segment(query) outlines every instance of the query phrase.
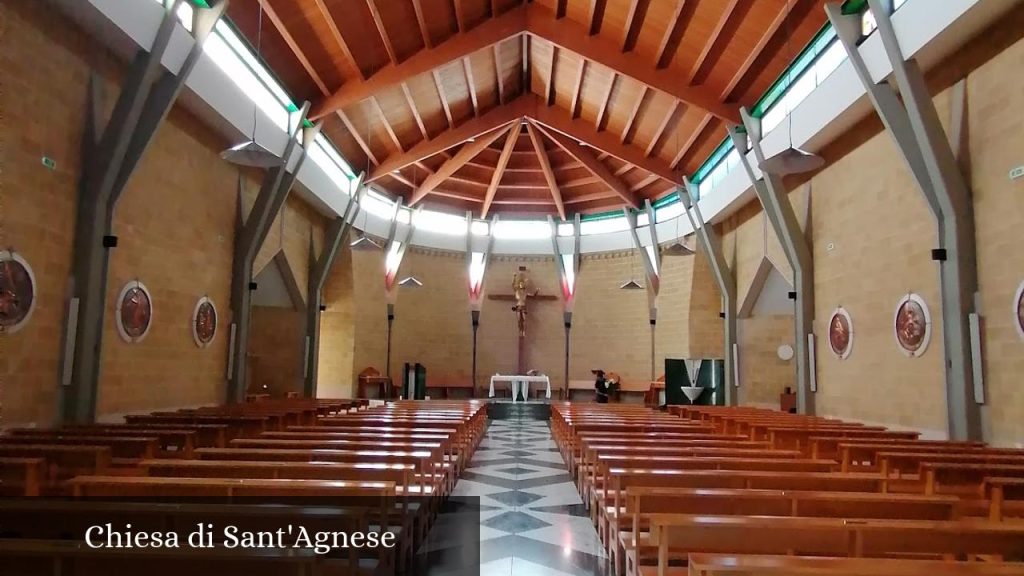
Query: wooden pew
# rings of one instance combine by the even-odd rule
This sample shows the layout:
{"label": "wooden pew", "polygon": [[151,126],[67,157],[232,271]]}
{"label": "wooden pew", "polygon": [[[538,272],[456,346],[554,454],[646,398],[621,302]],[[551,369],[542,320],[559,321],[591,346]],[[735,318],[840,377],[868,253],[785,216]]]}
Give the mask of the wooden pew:
{"label": "wooden pew", "polygon": [[74,446],[87,445],[106,446],[110,448],[115,463],[126,464],[125,460],[133,460],[149,458],[154,458],[159,450],[159,439],[154,436],[92,436],[49,434],[44,433],[39,435],[22,435],[0,436],[0,446],[17,445],[36,445],[40,444]]}
{"label": "wooden pew", "polygon": [[[989,499],[990,503],[989,519],[995,521],[1001,521],[1006,514],[1007,500],[1024,501],[1024,478],[990,477],[986,477],[983,482],[984,496]],[[1018,517],[1024,516],[1024,506],[1017,508],[1018,513],[1014,515]]]}
{"label": "wooden pew", "polygon": [[[926,452],[939,454],[947,452],[963,452],[972,451],[1002,453],[1002,449],[987,448],[983,443],[970,442],[921,440],[907,441],[896,439],[853,440],[833,437],[826,438],[812,437],[812,454],[815,453],[815,445],[822,441],[835,445],[835,455],[840,464],[841,471],[853,471],[857,469],[877,470],[877,453],[887,451]],[[827,452],[829,445],[818,445],[818,453]]]}
{"label": "wooden pew", "polygon": [[[1024,573],[1024,565],[1016,563],[965,562],[908,559],[850,558],[765,555],[736,555],[695,553],[688,556],[688,568],[668,568],[669,575],[690,576],[915,576],[1001,576],[1018,575]],[[656,574],[656,567],[642,567],[641,574]]]}
{"label": "wooden pew", "polygon": [[176,425],[211,424],[224,425],[228,427],[226,433],[228,440],[238,437],[245,437],[256,436],[268,429],[269,416],[258,416],[191,414],[165,413],[167,414],[133,415],[124,416],[127,424],[169,424]]}
{"label": "wooden pew", "polygon": [[1000,454],[983,451],[959,452],[942,452],[890,451],[886,450],[876,454],[880,472],[884,476],[894,475],[898,478],[906,472],[916,475],[920,474],[922,463],[955,463],[989,465],[1024,465],[1024,451],[1014,454]]}
{"label": "wooden pew", "polygon": [[82,439],[84,443],[89,443],[87,438],[110,437],[140,437],[155,437],[158,441],[159,456],[170,457],[190,457],[192,450],[196,447],[198,434],[195,430],[179,429],[158,429],[140,430],[110,429],[102,427],[71,427],[69,428],[47,429],[24,428],[7,430],[6,434],[13,436],[40,439],[44,442],[49,438],[67,438]]}
{"label": "wooden pew", "polygon": [[87,431],[94,430],[100,430],[107,433],[131,435],[140,433],[160,436],[166,432],[173,434],[177,431],[194,432],[194,448],[205,447],[223,447],[227,445],[229,426],[225,424],[154,423],[145,424],[129,424],[125,423],[117,424],[99,423],[95,424],[64,426],[61,430]]}
{"label": "wooden pew", "polygon": [[0,457],[0,495],[9,496],[40,496],[46,478],[47,470],[45,459],[37,457]]}
{"label": "wooden pew", "polygon": [[936,494],[941,490],[966,491],[973,494],[984,495],[984,487],[985,479],[991,477],[1024,478],[1024,465],[973,463],[922,462],[920,465],[922,477],[924,478],[924,494]]}
{"label": "wooden pew", "polygon": [[46,474],[43,488],[43,492],[56,487],[57,481],[81,474],[107,473],[112,467],[112,458],[111,449],[107,446],[35,444],[0,444],[0,458],[12,457],[17,458],[43,458],[46,463]]}
{"label": "wooden pew", "polygon": [[943,521],[917,520],[850,520],[835,518],[735,516],[702,516],[667,514],[652,514],[650,518],[651,540],[658,548],[658,576],[666,575],[669,559],[695,552],[761,554],[784,550],[797,554],[845,557],[878,557],[895,554],[965,557],[983,555],[1018,558],[1024,551],[1024,526],[973,520]]}

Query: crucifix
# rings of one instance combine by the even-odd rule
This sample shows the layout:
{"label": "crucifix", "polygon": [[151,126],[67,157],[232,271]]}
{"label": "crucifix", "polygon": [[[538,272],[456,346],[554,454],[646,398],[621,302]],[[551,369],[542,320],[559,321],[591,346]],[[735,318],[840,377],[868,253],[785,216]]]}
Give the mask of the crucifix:
{"label": "crucifix", "polygon": [[504,294],[488,295],[488,299],[512,301],[514,303],[511,309],[516,315],[518,334],[518,349],[517,370],[518,374],[525,374],[526,368],[526,349],[525,344],[526,336],[528,304],[529,300],[548,301],[558,300],[557,296],[547,295],[541,295],[529,277],[526,266],[519,266],[512,279],[512,294]]}

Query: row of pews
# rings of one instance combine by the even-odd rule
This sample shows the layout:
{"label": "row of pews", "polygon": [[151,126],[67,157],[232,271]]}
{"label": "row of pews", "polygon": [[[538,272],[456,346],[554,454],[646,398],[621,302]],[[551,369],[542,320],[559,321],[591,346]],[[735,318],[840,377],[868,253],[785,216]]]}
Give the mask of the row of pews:
{"label": "row of pews", "polygon": [[823,574],[842,575],[1024,574],[1024,450],[994,448],[978,442],[924,441],[915,433],[825,418],[740,407],[675,406],[661,413],[637,405],[552,404],[552,431],[617,574],[658,576],[730,574],[757,575]]}
{"label": "row of pews", "polygon": [[[204,565],[217,574],[389,574],[410,569],[415,551],[427,536],[440,508],[482,437],[486,424],[486,406],[480,401],[397,402],[370,408],[365,400],[288,399],[127,416],[124,424],[98,424],[50,429],[11,429],[0,436],[0,487],[7,496],[39,496],[0,499],[0,575],[6,567],[18,566],[17,574],[98,574],[121,573],[175,574]],[[86,530],[98,523],[131,524],[135,530],[173,531],[182,539],[199,524],[232,525],[244,532],[272,531],[274,526],[301,525],[312,531],[393,534],[396,545],[319,554],[312,550],[240,550],[218,540],[209,548],[110,550],[87,547],[82,540]]]}

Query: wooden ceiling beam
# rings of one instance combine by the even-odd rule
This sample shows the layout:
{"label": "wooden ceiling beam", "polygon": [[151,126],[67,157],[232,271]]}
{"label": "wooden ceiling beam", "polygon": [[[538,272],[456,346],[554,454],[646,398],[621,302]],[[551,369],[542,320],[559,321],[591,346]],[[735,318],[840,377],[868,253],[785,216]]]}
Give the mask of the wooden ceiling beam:
{"label": "wooden ceiling beam", "polygon": [[466,194],[462,194],[446,190],[435,189],[431,193],[432,195],[450,198],[469,202],[480,203],[484,200],[479,197]]}
{"label": "wooden ceiling beam", "polygon": [[380,104],[377,98],[375,96],[370,98],[370,101],[375,111],[381,120],[385,129],[389,136],[397,151],[400,153],[404,150],[402,144],[389,121],[388,121]]}
{"label": "wooden ceiling beam", "polygon": [[350,134],[369,159],[373,164],[379,166],[380,162],[370,147],[368,141],[363,138],[358,132],[348,117],[343,110],[337,110],[336,112]]}
{"label": "wooden ceiling beam", "polygon": [[576,77],[570,108],[571,117],[575,118],[579,116],[579,110],[580,98],[584,75],[586,70],[587,60],[583,58],[580,58],[580,62]]}
{"label": "wooden ceiling beam", "polygon": [[426,178],[420,186],[414,192],[409,202],[410,206],[415,205],[434,190],[450,176],[460,169],[471,159],[476,156],[502,135],[508,130],[495,130],[477,137],[472,141],[465,143],[452,158],[447,161],[435,172]]}
{"label": "wooden ceiling beam", "polygon": [[630,190],[635,192],[642,189],[655,182],[661,179],[656,176],[652,174],[648,174],[648,175],[636,183],[630,186]]}
{"label": "wooden ceiling beam", "polygon": [[618,80],[618,75],[613,72],[607,88],[598,111],[595,122],[595,128],[599,131],[603,130],[606,118],[606,115],[610,101],[610,99],[616,83]]}
{"label": "wooden ceiling beam", "polygon": [[567,12],[567,8],[568,0],[557,0],[556,13],[556,18],[560,19],[565,17]]}
{"label": "wooden ceiling beam", "polygon": [[413,116],[419,130],[424,140],[431,138],[426,128],[421,115],[415,102],[407,83],[402,82],[401,86],[403,94]]}
{"label": "wooden ceiling beam", "polygon": [[604,13],[607,0],[590,0],[588,15],[589,22],[588,35],[595,35],[599,33],[603,22]]}
{"label": "wooden ceiling beam", "polygon": [[531,4],[527,13],[527,29],[529,33],[606,67],[619,74],[631,77],[641,84],[664,93],[688,104],[708,111],[720,118],[736,123],[740,122],[738,107],[727,105],[702,86],[691,86],[679,81],[677,74],[667,69],[658,69],[652,66],[641,56],[633,52],[623,53],[615,42],[596,36],[588,36],[586,28],[566,18],[559,20],[546,8],[537,4]]}
{"label": "wooden ceiling beam", "polygon": [[670,166],[674,171],[683,158],[689,151],[700,135],[713,118],[710,114],[705,114],[703,118],[696,128],[692,132],[686,143],[680,148],[670,164]]}
{"label": "wooden ceiling beam", "polygon": [[500,43],[497,43],[492,46],[496,73],[496,82],[498,93],[498,105],[504,104],[505,98],[505,91],[503,73],[502,69],[503,67],[501,54]]}
{"label": "wooden ceiling beam", "polygon": [[566,221],[566,214],[561,192],[550,163],[543,141],[540,130],[531,122],[527,124],[527,131],[532,142],[551,195],[561,219]]}
{"label": "wooden ceiling beam", "polygon": [[555,100],[555,92],[554,88],[555,72],[558,48],[557,46],[552,46],[551,57],[547,75],[547,79],[545,87],[546,103],[549,106],[553,105]]}
{"label": "wooden ceiling beam", "polygon": [[465,18],[462,7],[462,0],[452,0],[453,4],[453,7],[456,19],[458,32],[461,33],[465,32]]}
{"label": "wooden ceiling beam", "polygon": [[673,184],[681,184],[681,177],[662,160],[656,157],[646,157],[641,149],[621,143],[617,135],[604,131],[597,131],[592,124],[581,118],[573,119],[563,110],[535,105],[527,115],[543,128],[546,134],[556,131],[578,141],[583,142],[593,149],[594,155],[605,154],[615,157],[621,161],[652,173]]}
{"label": "wooden ceiling beam", "polygon": [[512,121],[517,121],[531,112],[537,105],[537,100],[529,95],[512,100],[504,106],[496,107],[475,118],[471,119],[456,127],[435,135],[432,139],[419,142],[403,153],[390,156],[380,163],[376,169],[370,171],[366,181],[371,182],[391,172],[445,151],[472,138],[476,138],[505,126]]}
{"label": "wooden ceiling beam", "polygon": [[631,140],[635,120],[648,94],[648,87],[642,85],[640,94],[633,106],[621,133],[620,142],[625,144],[627,140]]}
{"label": "wooden ceiling beam", "polygon": [[629,8],[627,13],[625,25],[623,31],[622,48],[622,52],[631,52],[635,47],[636,41],[644,21],[650,0],[630,0]]}
{"label": "wooden ceiling beam", "polygon": [[[366,77],[347,42],[341,34],[334,19],[327,6],[324,0],[313,0],[325,21],[332,37],[339,48],[350,65],[357,74],[360,80],[364,80]],[[268,0],[259,0],[264,3]],[[322,115],[326,116],[330,111]]]}
{"label": "wooden ceiling beam", "polygon": [[732,91],[742,79],[760,56],[771,39],[778,31],[789,17],[795,4],[787,2],[788,10],[780,10],[776,16],[762,35],[755,46],[721,94],[722,100],[726,99],[730,96]]}
{"label": "wooden ceiling beam", "polygon": [[433,47],[433,43],[430,34],[426,18],[421,3],[422,0],[412,0],[413,5],[417,21],[425,48],[429,49]]}
{"label": "wooden ceiling beam", "polygon": [[691,84],[697,76],[704,65],[707,58],[735,10],[739,0],[727,0],[723,13],[705,44],[701,53],[696,60],[690,73],[687,84]]}
{"label": "wooden ceiling beam", "polygon": [[680,101],[673,101],[669,111],[661,121],[645,151],[645,155],[649,158],[661,140],[669,124],[675,119],[679,109]]}
{"label": "wooden ceiling beam", "polygon": [[602,191],[588,194],[585,194],[569,198],[565,200],[565,204],[573,204],[607,199],[619,197],[613,192]]}
{"label": "wooden ceiling beam", "polygon": [[477,94],[469,57],[468,56],[462,59],[462,66],[473,110],[474,118],[480,115]]}
{"label": "wooden ceiling beam", "polygon": [[[685,30],[685,20],[682,16],[682,11],[686,4],[687,0],[676,0],[673,10],[669,25],[660,42],[656,55],[657,68],[664,68],[668,67],[674,56],[679,43]],[[689,0],[692,2],[697,0]]]}
{"label": "wooden ceiling beam", "polygon": [[573,139],[555,130],[550,130],[540,124],[535,124],[539,129],[560,147],[580,162],[624,201],[628,205],[634,208],[639,208],[640,203],[636,195],[601,162],[595,158],[593,154]]}
{"label": "wooden ceiling beam", "polygon": [[392,64],[398,64],[398,59],[395,50],[385,26],[379,10],[376,4],[376,0],[366,0],[366,2],[380,37],[390,60]]}
{"label": "wooden ceiling beam", "polygon": [[497,163],[488,186],[481,211],[481,218],[486,218],[496,194],[499,185],[509,161],[519,135],[521,125],[517,122],[513,122],[511,127],[506,131],[505,142]]}
{"label": "wooden ceiling beam", "polygon": [[522,67],[521,72],[521,93],[524,94],[530,92],[531,79],[530,70],[531,61],[530,56],[530,38],[528,34],[522,34],[522,59],[521,63]]}
{"label": "wooden ceiling beam", "polygon": [[[502,41],[523,33],[527,7],[519,6],[497,17],[485,21],[471,30],[457,34],[432,48],[421,50],[399,63],[385,66],[364,81],[349,81],[314,108],[311,119],[321,118],[338,109],[363,100],[378,92],[397,85],[415,76],[430,72],[441,66],[464,57]],[[319,4],[325,0],[316,0]]]}
{"label": "wooden ceiling beam", "polygon": [[323,94],[330,93],[324,82],[286,27],[272,6],[269,0],[258,0],[271,23],[282,37],[296,58]]}
{"label": "wooden ceiling beam", "polygon": [[454,123],[453,118],[445,89],[441,80],[439,70],[435,69],[432,73],[432,78],[440,100],[449,128],[454,128]]}

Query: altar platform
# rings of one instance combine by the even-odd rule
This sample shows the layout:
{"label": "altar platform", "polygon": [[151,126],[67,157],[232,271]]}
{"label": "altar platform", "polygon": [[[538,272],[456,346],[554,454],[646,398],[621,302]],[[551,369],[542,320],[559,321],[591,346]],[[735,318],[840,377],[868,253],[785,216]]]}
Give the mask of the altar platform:
{"label": "altar platform", "polygon": [[540,420],[545,421],[550,419],[550,402],[537,400],[512,402],[511,398],[495,398],[490,400],[488,407],[488,415],[490,419],[499,420]]}

